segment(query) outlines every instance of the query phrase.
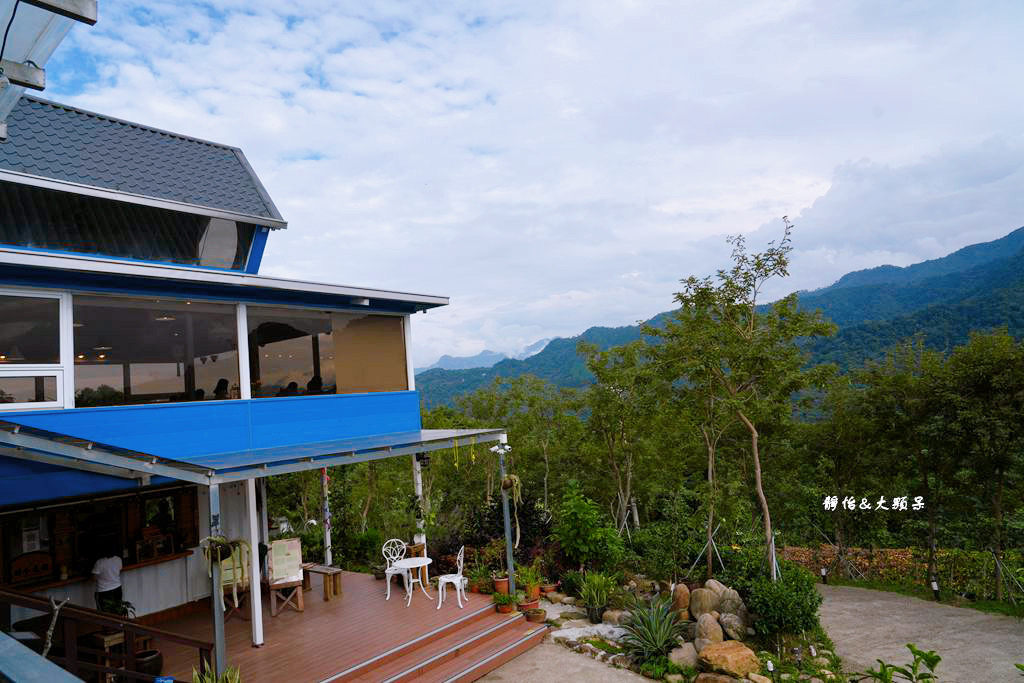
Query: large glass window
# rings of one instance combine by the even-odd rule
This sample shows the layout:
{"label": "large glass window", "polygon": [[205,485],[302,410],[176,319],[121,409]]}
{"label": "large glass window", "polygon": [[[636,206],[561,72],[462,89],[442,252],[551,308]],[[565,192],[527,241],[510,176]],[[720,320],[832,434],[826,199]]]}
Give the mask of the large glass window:
{"label": "large glass window", "polygon": [[235,399],[240,397],[236,317],[234,305],[174,300],[135,299],[95,296],[75,296],[73,300],[75,365],[75,407],[187,401]]}
{"label": "large glass window", "polygon": [[59,364],[59,354],[59,299],[50,298],[0,295],[0,367],[18,365]]}
{"label": "large glass window", "polygon": [[253,398],[265,397],[403,390],[408,389],[404,332],[400,317],[250,306],[248,312],[250,364]]}
{"label": "large glass window", "polygon": [[27,186],[0,181],[0,244],[201,266],[229,269],[244,269],[256,228],[255,225],[204,216]]}

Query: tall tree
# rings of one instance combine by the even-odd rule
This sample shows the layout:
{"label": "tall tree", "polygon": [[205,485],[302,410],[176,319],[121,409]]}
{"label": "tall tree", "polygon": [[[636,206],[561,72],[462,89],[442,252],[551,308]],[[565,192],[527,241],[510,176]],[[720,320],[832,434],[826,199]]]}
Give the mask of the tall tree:
{"label": "tall tree", "polygon": [[[818,314],[799,310],[795,293],[779,300],[763,312],[758,310],[759,296],[768,280],[788,276],[792,225],[784,217],[785,229],[781,240],[760,253],[748,254],[743,236],[730,237],[733,266],[727,270],[718,270],[716,278],[691,276],[682,281],[685,288],[674,296],[680,307],[662,329],[651,328],[646,331],[664,341],[654,352],[660,367],[709,401],[716,401],[747,430],[753,467],[755,492],[761,511],[767,552],[774,554],[772,523],[763,485],[759,423],[790,420],[794,394],[824,380],[822,368],[806,369],[807,358],[797,345],[797,339],[832,334],[835,328]],[[776,579],[774,556],[769,563],[771,578]]]}

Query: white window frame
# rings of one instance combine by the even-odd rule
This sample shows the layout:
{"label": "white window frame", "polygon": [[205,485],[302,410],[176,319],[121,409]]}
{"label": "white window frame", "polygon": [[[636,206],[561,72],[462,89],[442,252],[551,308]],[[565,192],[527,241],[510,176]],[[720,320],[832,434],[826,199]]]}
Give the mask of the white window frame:
{"label": "white window frame", "polygon": [[0,288],[0,296],[13,296],[25,298],[39,298],[56,299],[59,303],[59,362],[55,364],[14,364],[0,366],[0,377],[21,377],[52,376],[57,378],[57,401],[0,404],[0,411],[57,409],[74,408],[74,394],[73,387],[74,373],[73,324],[70,292],[49,290],[12,288]]}

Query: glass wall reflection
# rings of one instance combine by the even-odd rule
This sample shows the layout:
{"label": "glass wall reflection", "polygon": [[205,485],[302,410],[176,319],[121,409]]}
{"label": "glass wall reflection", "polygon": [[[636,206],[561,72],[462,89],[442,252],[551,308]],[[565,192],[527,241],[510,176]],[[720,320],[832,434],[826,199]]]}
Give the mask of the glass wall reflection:
{"label": "glass wall reflection", "polygon": [[240,397],[237,345],[236,311],[233,305],[189,301],[93,296],[74,296],[75,407],[234,399]]}
{"label": "glass wall reflection", "polygon": [[404,390],[408,388],[406,367],[404,331],[401,317],[251,306],[248,310],[250,366],[253,398]]}

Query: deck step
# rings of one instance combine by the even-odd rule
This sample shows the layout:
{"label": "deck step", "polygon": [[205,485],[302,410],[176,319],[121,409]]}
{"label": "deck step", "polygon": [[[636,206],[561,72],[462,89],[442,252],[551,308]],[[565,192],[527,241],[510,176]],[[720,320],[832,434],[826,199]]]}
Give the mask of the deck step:
{"label": "deck step", "polygon": [[547,630],[546,625],[526,622],[522,614],[498,615],[489,605],[455,622],[343,671],[325,681],[400,683],[407,681],[473,681],[540,642]]}

